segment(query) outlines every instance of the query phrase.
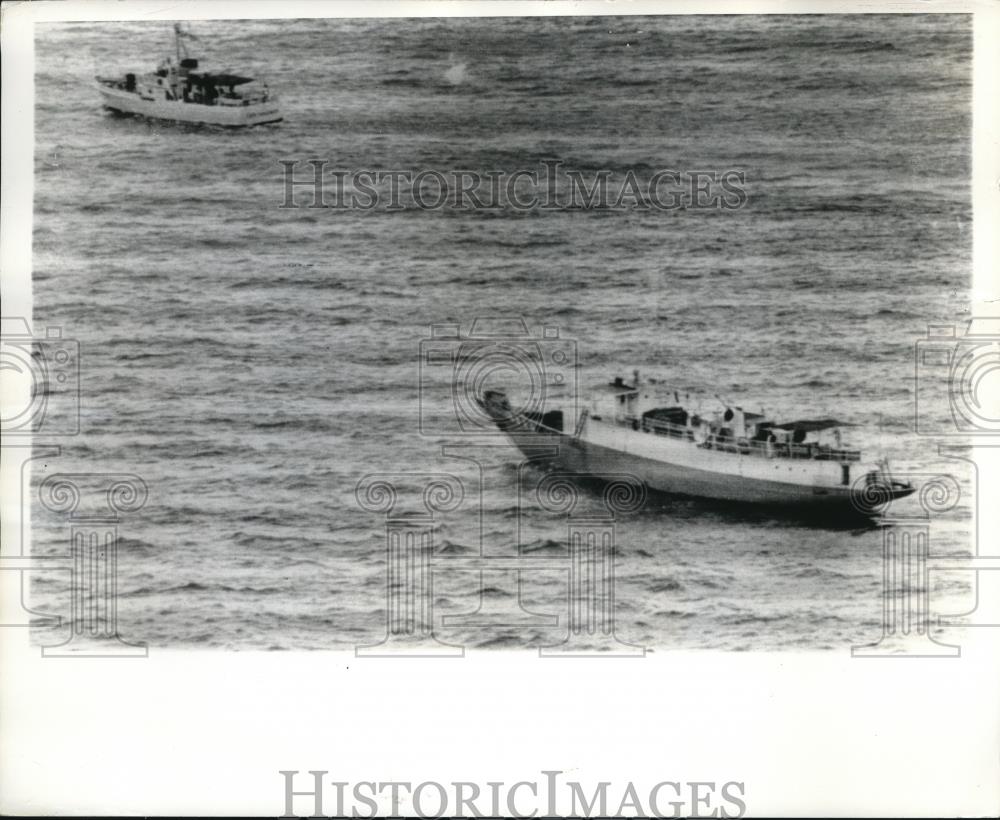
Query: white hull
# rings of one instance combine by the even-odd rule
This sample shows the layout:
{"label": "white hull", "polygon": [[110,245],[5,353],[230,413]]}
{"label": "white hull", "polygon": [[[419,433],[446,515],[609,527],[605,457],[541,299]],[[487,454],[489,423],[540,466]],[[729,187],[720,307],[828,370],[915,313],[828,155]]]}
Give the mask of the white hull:
{"label": "white hull", "polygon": [[[556,454],[541,461],[548,468],[597,478],[632,475],[654,491],[721,501],[792,508],[810,512],[860,515],[869,513],[859,502],[858,492],[867,473],[879,470],[878,465],[814,459],[771,458],[701,447],[690,441],[635,430],[619,425],[590,420],[580,435],[555,434],[549,435],[508,432],[509,439],[531,459],[541,445],[556,445]],[[914,490],[906,486],[883,485],[876,494],[885,501],[910,494]]]}
{"label": "white hull", "polygon": [[[558,470],[588,475],[597,478],[626,474],[634,476],[651,489],[664,493],[743,503],[849,509],[851,505],[851,488],[818,484],[799,484],[781,480],[773,479],[708,469],[657,460],[636,454],[629,454],[568,436],[559,436],[559,451],[549,465]],[[727,458],[745,460],[742,456],[732,455]],[[515,444],[522,444],[513,436]]]}
{"label": "white hull", "polygon": [[98,84],[105,107],[119,112],[168,121],[235,127],[244,127],[281,121],[282,117],[279,106],[273,101],[243,105],[206,105],[173,100],[147,100],[133,92]]}

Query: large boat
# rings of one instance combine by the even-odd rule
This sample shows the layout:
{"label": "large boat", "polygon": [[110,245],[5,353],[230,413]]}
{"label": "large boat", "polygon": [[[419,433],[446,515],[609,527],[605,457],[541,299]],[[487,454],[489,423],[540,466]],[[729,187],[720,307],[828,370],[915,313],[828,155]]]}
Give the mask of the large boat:
{"label": "large boat", "polygon": [[860,451],[843,443],[841,428],[849,426],[834,419],[801,419],[781,423],[721,401],[719,409],[703,415],[686,407],[675,390],[672,402],[663,402],[662,390],[640,380],[637,372],[632,383],[618,377],[574,416],[562,408],[539,412],[515,410],[502,390],[486,390],[476,398],[481,408],[521,451],[544,467],[600,479],[629,473],[657,492],[789,509],[808,514],[871,515],[892,500],[912,494],[915,487],[892,476],[887,459],[866,463]]}
{"label": "large boat", "polygon": [[227,72],[209,71],[199,69],[199,60],[190,56],[183,41],[195,37],[175,23],[175,54],[165,57],[155,71],[145,74],[127,73],[120,77],[95,77],[105,108],[121,113],[177,122],[235,127],[242,127],[278,122],[282,119],[281,111],[267,85],[248,77]]}

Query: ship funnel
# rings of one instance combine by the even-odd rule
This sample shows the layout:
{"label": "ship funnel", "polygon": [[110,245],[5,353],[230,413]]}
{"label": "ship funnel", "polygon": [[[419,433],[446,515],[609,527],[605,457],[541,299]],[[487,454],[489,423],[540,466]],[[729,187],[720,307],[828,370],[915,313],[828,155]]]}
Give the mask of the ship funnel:
{"label": "ship funnel", "polygon": [[734,436],[738,439],[747,437],[746,423],[745,420],[745,415],[741,408],[737,407],[734,414],[734,421],[733,428]]}

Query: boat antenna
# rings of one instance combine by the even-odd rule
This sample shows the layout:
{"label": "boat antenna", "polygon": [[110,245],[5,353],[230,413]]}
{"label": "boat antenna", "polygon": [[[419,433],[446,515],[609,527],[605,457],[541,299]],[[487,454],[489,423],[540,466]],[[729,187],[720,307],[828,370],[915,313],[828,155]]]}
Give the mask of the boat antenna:
{"label": "boat antenna", "polygon": [[180,64],[182,51],[185,58],[189,56],[186,46],[183,41],[185,39],[198,40],[199,38],[191,32],[183,30],[179,22],[175,22],[174,26],[178,66]]}

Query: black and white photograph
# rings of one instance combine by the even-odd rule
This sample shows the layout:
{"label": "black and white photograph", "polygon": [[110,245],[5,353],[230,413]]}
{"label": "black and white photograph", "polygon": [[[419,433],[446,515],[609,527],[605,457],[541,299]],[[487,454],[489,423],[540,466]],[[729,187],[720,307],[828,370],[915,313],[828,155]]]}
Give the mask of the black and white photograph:
{"label": "black and white photograph", "polygon": [[0,809],[7,814],[374,816],[995,816],[1000,809],[1000,562],[995,504],[1000,449],[1000,296],[997,292],[1000,118],[994,88],[1000,10],[992,3],[820,4],[570,3],[3,3],[2,466]]}

